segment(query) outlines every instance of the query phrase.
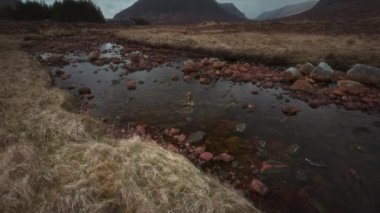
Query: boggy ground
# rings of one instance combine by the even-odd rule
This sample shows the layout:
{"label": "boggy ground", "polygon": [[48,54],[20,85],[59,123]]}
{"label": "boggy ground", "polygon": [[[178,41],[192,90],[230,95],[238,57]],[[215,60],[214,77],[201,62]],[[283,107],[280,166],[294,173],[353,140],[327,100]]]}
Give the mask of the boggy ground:
{"label": "boggy ground", "polygon": [[[254,206],[231,189],[222,185],[218,181],[203,174],[184,158],[174,153],[164,150],[148,139],[133,137],[117,141],[104,131],[104,125],[85,114],[78,114],[75,102],[63,91],[53,87],[46,67],[40,65],[36,58],[25,52],[21,47],[30,47],[48,38],[39,32],[39,36],[26,37],[22,34],[4,35],[0,36],[0,161],[0,210],[6,212],[174,212],[259,212]],[[84,34],[79,35],[87,36],[85,40],[96,42],[90,39],[89,34]],[[67,32],[63,31],[62,37],[67,36]],[[23,38],[29,42],[22,42]],[[82,44],[76,44],[78,48]]]}

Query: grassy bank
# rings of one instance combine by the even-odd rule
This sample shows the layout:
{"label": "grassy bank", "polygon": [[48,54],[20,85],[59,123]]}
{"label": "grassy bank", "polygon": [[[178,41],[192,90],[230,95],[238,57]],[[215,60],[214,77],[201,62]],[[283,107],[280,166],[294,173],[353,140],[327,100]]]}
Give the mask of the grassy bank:
{"label": "grassy bank", "polygon": [[202,212],[259,212],[249,202],[228,187],[221,185],[218,181],[203,174],[182,156],[167,151],[159,147],[149,140],[136,137],[118,141],[108,137],[102,130],[101,125],[94,119],[74,112],[75,108],[65,92],[53,87],[46,68],[41,66],[36,59],[20,49],[21,40],[0,35],[0,62],[1,66],[0,79],[0,209],[5,212]]}
{"label": "grassy bank", "polygon": [[380,36],[377,34],[365,35],[367,34],[337,34],[307,33],[293,32],[289,31],[272,33],[267,30],[258,31],[248,28],[232,26],[218,27],[212,26],[155,26],[125,29],[119,30],[118,35],[132,42],[138,42],[153,46],[180,49],[206,53],[212,55],[234,60],[239,60],[243,59],[264,64],[286,66],[309,62],[318,63],[321,61],[326,61],[337,69],[341,69],[345,71],[355,63],[362,63],[380,67]]}

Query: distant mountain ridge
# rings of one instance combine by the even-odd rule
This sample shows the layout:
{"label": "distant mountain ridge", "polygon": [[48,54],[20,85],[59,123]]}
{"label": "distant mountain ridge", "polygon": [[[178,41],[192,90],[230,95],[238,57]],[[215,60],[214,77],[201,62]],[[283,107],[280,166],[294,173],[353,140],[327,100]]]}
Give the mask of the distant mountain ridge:
{"label": "distant mountain ridge", "polygon": [[214,0],[139,0],[128,8],[120,12],[114,16],[114,20],[125,20],[132,17],[142,18],[152,23],[161,24],[171,24],[196,23],[206,21],[220,21],[233,22],[244,21],[245,19],[235,13],[229,12],[220,5]]}
{"label": "distant mountain ridge", "polygon": [[312,9],[300,14],[294,16],[289,18],[296,20],[304,19],[311,20],[352,20],[375,19],[380,19],[380,0],[320,0]]}
{"label": "distant mountain ridge", "polygon": [[278,9],[262,13],[261,15],[254,19],[257,20],[268,20],[277,19],[294,15],[304,12],[313,8],[318,2],[318,0],[311,0],[313,1],[309,1],[301,3],[289,5],[283,7]]}

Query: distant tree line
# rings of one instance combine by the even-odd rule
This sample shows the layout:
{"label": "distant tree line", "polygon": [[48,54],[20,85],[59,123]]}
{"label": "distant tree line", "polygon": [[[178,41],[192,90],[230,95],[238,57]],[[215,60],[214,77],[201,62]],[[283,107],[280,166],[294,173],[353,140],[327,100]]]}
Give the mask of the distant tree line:
{"label": "distant tree line", "polygon": [[92,1],[88,0],[65,0],[61,1],[56,1],[50,6],[43,2],[31,1],[24,2],[18,1],[14,7],[9,6],[1,7],[0,10],[0,18],[4,19],[21,20],[49,20],[61,22],[105,22],[105,19],[99,7],[96,6]]}

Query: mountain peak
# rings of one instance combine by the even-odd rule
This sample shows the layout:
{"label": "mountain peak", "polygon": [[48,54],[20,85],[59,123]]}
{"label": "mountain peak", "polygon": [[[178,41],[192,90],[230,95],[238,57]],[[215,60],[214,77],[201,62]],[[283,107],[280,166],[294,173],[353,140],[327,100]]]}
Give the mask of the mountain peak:
{"label": "mountain peak", "polygon": [[222,21],[231,22],[242,21],[245,19],[228,12],[214,0],[143,0],[139,0],[128,8],[115,15],[114,19],[119,20],[124,20],[132,17],[137,18],[142,18],[152,23],[165,24],[194,23],[205,21]]}

